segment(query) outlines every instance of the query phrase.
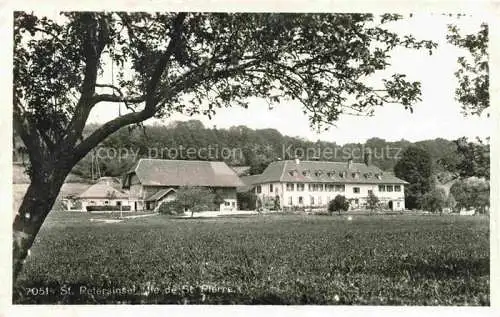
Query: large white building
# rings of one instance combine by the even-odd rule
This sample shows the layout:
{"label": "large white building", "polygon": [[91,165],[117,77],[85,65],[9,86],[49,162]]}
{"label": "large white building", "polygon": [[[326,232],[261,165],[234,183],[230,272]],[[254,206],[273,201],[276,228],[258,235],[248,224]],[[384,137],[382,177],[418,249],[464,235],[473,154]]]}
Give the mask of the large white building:
{"label": "large white building", "polygon": [[339,194],[344,196],[350,201],[350,209],[362,209],[366,208],[367,199],[370,191],[378,197],[382,207],[393,210],[404,210],[405,206],[404,197],[404,186],[408,183],[389,173],[385,173],[379,168],[371,164],[369,158],[363,163],[353,163],[350,159],[346,162],[310,161],[290,160],[273,162],[259,175],[241,177],[248,189],[252,190],[262,201],[279,200],[279,207],[326,208],[327,204]]}

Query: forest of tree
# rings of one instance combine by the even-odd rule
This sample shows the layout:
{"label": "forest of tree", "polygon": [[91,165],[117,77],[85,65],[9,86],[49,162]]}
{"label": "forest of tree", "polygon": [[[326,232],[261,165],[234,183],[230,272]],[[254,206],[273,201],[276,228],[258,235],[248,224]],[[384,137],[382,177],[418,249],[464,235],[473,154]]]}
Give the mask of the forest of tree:
{"label": "forest of tree", "polygon": [[[91,152],[80,161],[73,169],[73,173],[86,178],[91,178],[92,154],[98,156],[101,176],[120,176],[132,167],[139,158],[148,158],[215,160],[224,160],[229,166],[250,166],[249,174],[260,174],[270,162],[280,159],[292,159],[289,154],[300,153],[302,159],[316,159],[334,161],[343,161],[349,153],[354,154],[354,161],[362,162],[362,151],[371,150],[372,154],[372,163],[386,171],[391,171],[404,150],[413,145],[421,148],[428,152],[433,162],[437,163],[454,155],[457,147],[455,142],[440,138],[412,143],[406,140],[394,141],[389,141],[379,138],[372,138],[363,143],[351,143],[339,145],[334,142],[322,141],[311,141],[296,137],[287,136],[274,129],[251,129],[245,126],[237,126],[224,129],[213,127],[205,127],[199,120],[191,120],[182,122],[174,122],[167,125],[151,125],[131,130],[124,128],[116,132],[99,145],[95,152]],[[178,149],[198,149],[212,147],[214,156],[198,155],[195,150],[191,153],[184,151],[184,157]],[[432,164],[436,175],[446,178],[447,171],[443,164]],[[99,125],[88,125],[86,133],[91,133]],[[221,149],[232,149],[225,153],[221,153]],[[296,148],[302,151],[295,152]]]}

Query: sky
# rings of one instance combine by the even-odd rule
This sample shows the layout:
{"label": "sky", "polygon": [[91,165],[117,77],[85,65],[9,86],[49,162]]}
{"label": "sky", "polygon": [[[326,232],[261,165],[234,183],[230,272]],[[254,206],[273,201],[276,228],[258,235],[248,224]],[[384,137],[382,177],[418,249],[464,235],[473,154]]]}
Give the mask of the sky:
{"label": "sky", "polygon": [[[319,140],[335,142],[339,144],[363,142],[372,137],[376,137],[392,141],[404,139],[414,141],[438,138],[453,139],[464,136],[472,138],[478,136],[482,138],[491,135],[492,121],[484,116],[464,116],[461,112],[461,106],[454,98],[457,81],[453,73],[458,69],[457,58],[467,53],[446,42],[447,24],[455,22],[465,33],[477,30],[482,20],[476,17],[451,17],[439,14],[417,14],[394,23],[390,26],[392,30],[402,34],[412,34],[418,39],[432,40],[438,43],[438,47],[430,56],[426,50],[397,49],[393,52],[388,73],[404,73],[412,80],[419,80],[422,84],[422,101],[415,104],[413,113],[396,104],[388,104],[377,109],[372,117],[342,116],[326,131],[317,131],[309,126],[308,116],[304,115],[302,105],[297,102],[288,102],[277,105],[270,109],[266,101],[256,98],[250,99],[249,108],[245,109],[238,107],[219,109],[213,119],[200,115],[191,117],[177,113],[166,119],[150,119],[145,123],[167,124],[172,121],[196,119],[202,121],[206,127],[228,128],[232,126],[245,125],[253,129],[273,128],[285,135],[298,137],[314,141]],[[118,105],[102,103],[94,108],[89,119],[89,123],[103,123],[118,115]]]}

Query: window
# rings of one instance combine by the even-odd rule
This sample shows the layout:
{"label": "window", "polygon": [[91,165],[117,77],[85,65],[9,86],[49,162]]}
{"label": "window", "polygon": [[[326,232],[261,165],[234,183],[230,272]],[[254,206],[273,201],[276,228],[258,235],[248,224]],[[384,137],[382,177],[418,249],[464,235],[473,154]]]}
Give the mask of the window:
{"label": "window", "polygon": [[336,187],[332,184],[326,184],[325,192],[326,191],[330,192],[334,191],[334,187]]}
{"label": "window", "polygon": [[324,188],[323,184],[318,184],[319,191],[321,191],[321,193],[324,189]]}
{"label": "window", "polygon": [[352,178],[356,178],[356,173],[354,172],[350,175],[352,175]]}
{"label": "window", "polygon": [[231,206],[234,207],[236,206],[234,200],[232,203],[231,201]]}
{"label": "window", "polygon": [[298,183],[297,186],[297,191],[304,191],[305,187],[306,186],[302,183]]}
{"label": "window", "polygon": [[391,185],[387,185],[386,188],[387,192],[393,192],[393,186]]}
{"label": "window", "polygon": [[340,172],[339,175],[341,178],[344,178],[346,174],[346,172]]}
{"label": "window", "polygon": [[310,196],[310,200],[312,206],[313,204],[314,206],[315,202],[314,196]]}
{"label": "window", "polygon": [[385,185],[379,185],[378,188],[379,192],[385,192]]}
{"label": "window", "polygon": [[107,205],[108,203],[109,205],[109,201],[107,199],[104,203]]}
{"label": "window", "polygon": [[121,201],[116,201],[116,206],[121,206]]}
{"label": "window", "polygon": [[397,207],[400,207],[400,202],[397,202]]}
{"label": "window", "polygon": [[360,188],[358,187],[353,187],[353,193],[360,193]]}
{"label": "window", "polygon": [[224,201],[224,205],[226,206],[230,206],[230,202],[226,201]]}
{"label": "window", "polygon": [[262,189],[261,190],[261,185],[257,185],[256,190],[257,193],[261,193]]}
{"label": "window", "polygon": [[359,199],[355,199],[354,202],[357,206],[359,203]]}
{"label": "window", "polygon": [[294,183],[287,183],[287,191],[294,191]]}
{"label": "window", "polygon": [[270,193],[271,192],[273,192],[273,184],[269,184]]}
{"label": "window", "polygon": [[299,195],[298,200],[299,205],[302,205],[303,203],[303,198],[304,197],[300,196]]}
{"label": "window", "polygon": [[399,185],[395,185],[394,187],[394,191],[397,192],[401,192],[401,186]]}
{"label": "window", "polygon": [[345,185],[335,185],[335,191],[340,192],[344,192],[345,190]]}
{"label": "window", "polygon": [[293,203],[292,197],[291,195],[288,199],[288,205],[290,205],[290,207]]}
{"label": "window", "polygon": [[311,191],[312,191],[313,186],[311,185],[313,184],[308,184],[308,190]]}
{"label": "window", "polygon": [[297,171],[295,170],[290,170],[289,173],[290,176],[297,176]]}
{"label": "window", "polygon": [[303,176],[309,176],[309,171],[305,170],[302,172]]}
{"label": "window", "polygon": [[373,194],[373,190],[368,190],[368,195],[369,195]]}

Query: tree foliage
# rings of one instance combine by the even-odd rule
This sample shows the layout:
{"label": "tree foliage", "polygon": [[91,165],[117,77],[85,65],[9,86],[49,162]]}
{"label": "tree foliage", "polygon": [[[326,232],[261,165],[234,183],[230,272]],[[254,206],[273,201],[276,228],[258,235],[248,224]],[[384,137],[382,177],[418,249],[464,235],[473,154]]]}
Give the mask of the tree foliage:
{"label": "tree foliage", "polygon": [[372,211],[377,207],[379,203],[379,198],[372,192],[374,191],[369,191],[367,200],[367,204],[368,208]]}
{"label": "tree foliage", "polygon": [[255,193],[248,191],[250,192],[238,192],[237,195],[237,200],[239,205],[239,209],[242,210],[256,210],[257,206],[257,196]]}
{"label": "tree foliage", "polygon": [[394,171],[396,176],[410,183],[405,186],[405,206],[410,209],[420,208],[423,195],[431,190],[433,184],[432,171],[432,161],[429,154],[424,150],[415,146],[411,146],[404,151],[401,158],[394,167]]}
{"label": "tree foliage", "polygon": [[[370,114],[376,106],[386,103],[399,103],[410,109],[420,96],[420,83],[406,80],[404,74],[396,74],[382,82],[382,86],[373,87],[366,84],[366,78],[389,65],[389,52],[397,46],[432,49],[436,44],[393,33],[382,27],[385,23],[402,18],[396,15],[374,16],[370,14],[248,14],[172,13],[162,14],[111,12],[96,13],[86,12],[61,13],[61,19],[55,20],[23,12],[16,12],[14,20],[14,114],[16,126],[23,131],[22,135],[38,141],[38,150],[50,153],[59,152],[61,147],[74,148],[73,154],[76,161],[108,135],[124,125],[138,123],[149,117],[167,116],[174,112],[214,115],[217,108],[238,104],[247,107],[247,97],[261,97],[273,103],[291,99],[300,100],[314,125],[329,124],[345,113]],[[90,110],[101,102],[122,103],[132,111],[108,123],[77,145]],[[110,63],[114,64],[116,77],[112,83],[102,81],[101,77]],[[26,145],[33,152],[34,143]]]}
{"label": "tree foliage", "polygon": [[478,212],[483,213],[489,208],[490,202],[490,187],[489,182],[475,177],[465,179],[461,179],[457,181],[451,186],[450,191],[456,201],[456,206],[458,210],[465,209],[469,209],[474,208]]}
{"label": "tree foliage", "polygon": [[461,34],[459,28],[455,25],[450,25],[447,38],[450,43],[456,46],[467,50],[469,56],[462,56],[458,58],[459,69],[455,72],[459,85],[456,89],[456,99],[461,103],[464,114],[481,115],[485,109],[489,108],[489,77],[488,54],[488,24],[482,23],[478,32],[474,34],[469,34],[465,35]]}
{"label": "tree foliage", "polygon": [[449,154],[442,157],[438,162],[442,165],[449,171],[461,178],[476,177],[484,178],[488,180],[490,179],[490,145],[478,139],[477,142],[470,142],[464,137],[454,141],[456,145],[456,150]]}
{"label": "tree foliage", "polygon": [[341,211],[347,211],[349,208],[349,202],[344,195],[336,195],[335,198],[328,203],[328,211],[331,213],[337,211],[340,215]]}
{"label": "tree foliage", "polygon": [[446,206],[447,198],[445,190],[442,188],[436,187],[429,192],[425,193],[422,197],[421,205],[423,209],[429,211],[433,213],[438,212],[442,212],[444,207]]}
{"label": "tree foliage", "polygon": [[194,212],[199,212],[205,210],[209,210],[213,208],[214,202],[216,196],[213,191],[207,188],[202,187],[190,186],[184,186],[179,188],[176,193],[176,199],[179,205],[182,209],[186,211],[190,211],[192,217]]}

